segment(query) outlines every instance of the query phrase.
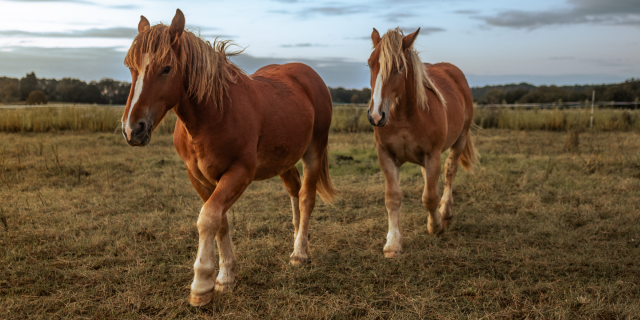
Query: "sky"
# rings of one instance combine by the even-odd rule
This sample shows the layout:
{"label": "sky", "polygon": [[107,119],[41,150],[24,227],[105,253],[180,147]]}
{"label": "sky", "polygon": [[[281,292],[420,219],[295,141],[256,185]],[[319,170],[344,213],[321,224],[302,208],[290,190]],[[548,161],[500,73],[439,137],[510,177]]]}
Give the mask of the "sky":
{"label": "sky", "polygon": [[229,39],[246,51],[232,60],[250,74],[266,64],[298,61],[311,65],[331,87],[361,88],[369,86],[369,72],[366,63],[372,49],[370,37],[373,27],[382,33],[399,26],[407,34],[422,28],[415,44],[423,62],[449,62],[458,66],[466,75],[471,86],[526,82],[538,85],[588,84],[621,82],[632,77],[640,78],[640,0],[395,0],[335,1],[313,0],[211,1],[176,1],[20,0],[0,1],[0,76],[21,77],[33,70],[38,77],[53,78],[73,77],[88,81],[107,77],[131,82],[130,72],[123,64],[124,57],[136,33],[141,14],[153,24],[160,23],[170,24],[177,7],[185,13],[187,29],[198,32],[207,40]]}

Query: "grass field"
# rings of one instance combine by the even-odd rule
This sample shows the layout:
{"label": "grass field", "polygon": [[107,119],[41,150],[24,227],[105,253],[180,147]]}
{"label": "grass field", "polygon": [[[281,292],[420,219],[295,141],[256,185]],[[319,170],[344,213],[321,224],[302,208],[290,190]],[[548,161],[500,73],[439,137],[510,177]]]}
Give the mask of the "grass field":
{"label": "grass field", "polygon": [[[593,128],[590,129],[590,111],[584,108],[574,109],[523,109],[495,108],[485,107],[474,109],[474,122],[484,128],[492,128],[518,130],[541,130],[560,131],[577,130],[584,131],[588,129],[592,131],[633,131],[640,132],[640,110],[595,109]],[[59,106],[53,107],[15,108],[0,109],[0,132],[44,132],[67,131],[113,132],[118,131],[123,111],[123,107],[85,106]],[[337,133],[372,132],[373,130],[366,117],[367,109],[361,106],[338,105],[334,107],[331,131]],[[173,112],[169,112],[156,131],[162,133],[172,133],[177,118]]]}
{"label": "grass field", "polygon": [[289,198],[278,178],[252,184],[231,211],[232,234],[238,263],[237,284],[234,293],[215,296],[213,303],[202,308],[189,308],[187,299],[197,244],[196,218],[202,203],[190,184],[184,166],[174,150],[170,134],[157,134],[146,148],[129,148],[121,135],[108,132],[0,133],[0,318],[85,318],[108,319],[139,318],[307,318],[311,319],[382,318],[474,319],[478,318],[637,319],[640,314],[640,135],[636,132],[596,132],[576,133],[490,129],[473,132],[483,162],[473,175],[460,171],[454,185],[454,223],[442,237],[426,234],[427,215],[420,202],[423,181],[417,166],[405,165],[402,172],[404,225],[403,254],[399,259],[385,260],[382,253],[387,227],[382,178],[377,162],[372,133],[333,133],[330,138],[331,175],[341,195],[334,207],[319,203],[311,218],[310,263],[300,268],[289,266],[288,259],[294,245]]}

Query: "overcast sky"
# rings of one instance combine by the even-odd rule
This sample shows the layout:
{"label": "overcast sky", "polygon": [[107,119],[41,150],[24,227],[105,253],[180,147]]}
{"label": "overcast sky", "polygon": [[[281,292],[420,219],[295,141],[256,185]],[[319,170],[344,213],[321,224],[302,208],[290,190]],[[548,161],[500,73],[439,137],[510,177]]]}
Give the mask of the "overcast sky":
{"label": "overcast sky", "polygon": [[163,1],[16,0],[0,2],[0,76],[21,77],[33,70],[38,77],[74,77],[89,81],[108,77],[120,80],[132,81],[128,69],[123,66],[124,55],[136,33],[140,15],[145,15],[152,24],[163,22],[169,25],[177,7],[184,11],[188,28],[198,28],[205,39],[230,39],[247,50],[233,60],[250,74],[265,64],[298,61],[309,64],[320,74],[328,85],[358,88],[370,86],[366,62],[371,50],[370,36],[373,26],[381,32],[399,26],[408,33],[422,27],[416,46],[424,62],[452,62],[463,70],[472,86],[526,81],[535,84],[575,84],[619,82],[632,77],[640,77],[640,0],[542,0],[532,1],[510,0],[402,0],[328,1],[318,0],[240,1]]}

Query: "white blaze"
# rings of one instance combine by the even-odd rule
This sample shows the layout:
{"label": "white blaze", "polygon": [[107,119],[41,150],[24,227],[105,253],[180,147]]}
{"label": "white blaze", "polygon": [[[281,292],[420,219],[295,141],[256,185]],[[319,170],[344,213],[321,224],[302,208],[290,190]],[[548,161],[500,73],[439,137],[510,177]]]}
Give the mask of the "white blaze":
{"label": "white blaze", "polygon": [[374,115],[379,115],[380,105],[381,107],[382,101],[381,93],[382,89],[382,80],[381,73],[379,72],[376,79],[375,83],[373,99],[373,104],[372,117],[374,117]]}
{"label": "white blaze", "polygon": [[131,139],[131,133],[132,131],[130,123],[130,117],[133,110],[138,100],[143,89],[143,81],[146,71],[146,69],[149,63],[149,53],[143,55],[143,66],[142,70],[139,70],[139,74],[137,78],[135,87],[134,88],[134,95],[132,99],[127,118],[125,126],[125,131],[128,139]]}

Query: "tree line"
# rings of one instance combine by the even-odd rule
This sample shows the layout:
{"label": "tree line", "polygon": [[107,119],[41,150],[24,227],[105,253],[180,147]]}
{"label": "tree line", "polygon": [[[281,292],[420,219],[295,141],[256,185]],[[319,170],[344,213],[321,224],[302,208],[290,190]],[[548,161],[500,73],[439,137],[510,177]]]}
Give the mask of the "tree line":
{"label": "tree line", "polygon": [[38,78],[33,71],[20,79],[7,77],[0,77],[0,102],[7,104],[19,102],[24,102],[27,104],[43,104],[50,102],[87,103],[108,104],[126,104],[131,86],[130,82],[123,82],[107,78],[97,81],[86,82],[78,79],[70,78],[54,79]]}
{"label": "tree line", "polygon": [[595,100],[600,101],[632,102],[638,100],[640,96],[640,79],[632,78],[621,83],[613,84],[589,85],[558,86],[552,85],[548,86],[544,85],[540,86],[536,86],[526,83],[488,86],[471,88],[474,101],[480,104],[500,104],[533,103],[574,102],[591,100],[593,89],[596,93]]}
{"label": "tree line", "polygon": [[[0,77],[0,103],[8,104],[13,103],[40,104],[50,102],[89,103],[121,105],[126,104],[131,86],[129,82],[104,78],[99,81],[86,82],[78,79],[70,78],[55,79],[39,78],[32,72],[21,78]],[[471,87],[474,101],[480,104],[544,103],[563,102],[573,102],[590,100],[592,91],[596,90],[596,101],[607,101],[630,102],[636,101],[640,96],[640,79],[632,78],[621,83],[613,84],[563,86],[549,85],[536,86],[527,83]],[[368,104],[371,97],[371,88],[354,89],[336,88],[328,87],[333,102],[338,103]]]}

